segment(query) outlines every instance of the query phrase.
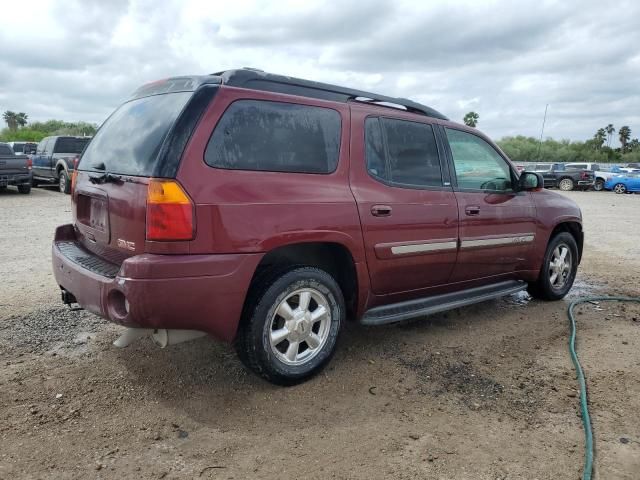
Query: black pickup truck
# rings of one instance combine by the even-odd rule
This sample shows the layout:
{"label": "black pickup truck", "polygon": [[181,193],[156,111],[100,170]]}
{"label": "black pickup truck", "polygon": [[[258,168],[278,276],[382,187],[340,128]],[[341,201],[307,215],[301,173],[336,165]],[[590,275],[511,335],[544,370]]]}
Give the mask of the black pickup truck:
{"label": "black pickup truck", "polygon": [[16,155],[8,144],[4,143],[0,143],[0,190],[4,190],[9,186],[17,186],[19,192],[25,194],[31,193],[31,161],[27,155]]}
{"label": "black pickup truck", "polygon": [[566,168],[564,164],[560,163],[548,163],[544,164],[537,164],[532,168],[526,170],[531,171],[541,174],[543,176],[545,188],[558,188],[564,191],[570,191],[576,189],[587,190],[594,185],[594,172],[590,170]]}
{"label": "black pickup truck", "polygon": [[74,166],[74,160],[81,154],[92,137],[56,136],[50,136],[43,139],[37,146],[36,153],[32,156],[33,164],[33,185],[36,186],[41,183],[58,184],[61,192],[66,193],[70,193],[70,181]]}

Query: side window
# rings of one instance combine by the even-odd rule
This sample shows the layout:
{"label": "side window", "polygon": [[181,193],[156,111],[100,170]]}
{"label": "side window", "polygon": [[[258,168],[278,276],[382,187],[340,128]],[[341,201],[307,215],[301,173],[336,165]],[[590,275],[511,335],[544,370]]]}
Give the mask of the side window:
{"label": "side window", "polygon": [[365,149],[367,168],[372,176],[385,180],[397,186],[422,187],[437,187],[442,186],[442,178],[440,161],[433,129],[430,125],[416,122],[385,118],[368,118],[365,123]]}
{"label": "side window", "polygon": [[370,175],[384,180],[388,180],[386,164],[386,157],[381,127],[379,118],[367,118],[365,121],[365,153],[367,168]]}
{"label": "side window", "polygon": [[212,167],[228,169],[324,174],[332,173],[337,167],[339,154],[341,131],[341,117],[337,111],[326,108],[278,102],[251,100],[240,100],[231,104],[217,124],[207,146],[205,153],[205,162]]}
{"label": "side window", "polygon": [[458,187],[465,189],[474,189],[496,191],[504,191],[512,189],[511,171],[507,163],[492,146],[478,136],[462,131],[447,128],[446,133],[451,150],[457,179]]}

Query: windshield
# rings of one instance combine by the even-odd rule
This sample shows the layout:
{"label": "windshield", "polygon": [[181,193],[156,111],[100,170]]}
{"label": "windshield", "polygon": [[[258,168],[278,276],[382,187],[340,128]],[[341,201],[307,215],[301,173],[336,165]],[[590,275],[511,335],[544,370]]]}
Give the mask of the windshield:
{"label": "windshield", "polygon": [[167,134],[193,92],[179,92],[138,98],[122,105],[107,119],[88,146],[81,160],[79,170],[101,171],[104,164],[104,171],[111,173],[138,176],[151,176],[156,166],[160,149]]}

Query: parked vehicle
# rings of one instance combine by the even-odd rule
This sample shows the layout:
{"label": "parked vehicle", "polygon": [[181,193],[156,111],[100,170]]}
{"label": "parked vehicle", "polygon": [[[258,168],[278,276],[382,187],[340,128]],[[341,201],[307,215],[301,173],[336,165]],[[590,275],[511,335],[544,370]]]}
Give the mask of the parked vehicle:
{"label": "parked vehicle", "polygon": [[25,155],[16,155],[8,143],[0,143],[0,190],[4,190],[9,186],[16,186],[20,193],[27,194],[31,192],[31,160]]}
{"label": "parked vehicle", "polygon": [[68,194],[70,191],[70,180],[74,167],[74,162],[79,156],[92,137],[56,136],[45,137],[38,145],[35,154],[32,158],[33,162],[33,185],[36,186],[41,183],[58,184],[60,191]]}
{"label": "parked vehicle", "polygon": [[36,152],[37,143],[33,142],[8,142],[9,145],[13,150],[15,154],[23,154],[27,155],[32,154]]}
{"label": "parked vehicle", "polygon": [[628,168],[640,170],[640,163],[629,163],[625,166]]}
{"label": "parked vehicle", "polygon": [[102,317],[130,328],[115,343],[124,347],[137,337],[149,335],[162,347],[204,334],[232,343],[246,366],[275,384],[294,384],[318,372],[331,359],[342,324],[349,318],[366,325],[388,324],[479,302],[528,288],[534,296],[550,301],[563,298],[572,286],[582,253],[583,235],[580,209],[572,200],[543,189],[543,178],[528,171],[519,176],[504,153],[479,130],[455,123],[431,108],[408,100],[245,69],[198,77],[173,78],[143,86],[107,119],[83,154],[72,184],[72,223],[58,227],[53,242],[53,270],[66,304],[77,304]]}
{"label": "parked vehicle", "polygon": [[624,173],[620,174],[617,174],[608,179],[605,183],[604,188],[608,190],[611,190],[618,194],[640,192],[640,173]]}
{"label": "parked vehicle", "polygon": [[569,169],[562,163],[540,163],[535,165],[533,171],[541,174],[544,179],[544,184],[545,188],[558,188],[564,191],[570,191],[576,188],[586,190],[592,187],[594,183],[594,175],[593,171],[585,169]]}
{"label": "parked vehicle", "polygon": [[570,163],[565,165],[566,168],[590,170],[594,172],[594,179],[593,190],[600,191],[604,190],[604,185],[607,180],[621,171],[619,167],[615,165],[612,166],[602,167],[598,164],[590,163]]}

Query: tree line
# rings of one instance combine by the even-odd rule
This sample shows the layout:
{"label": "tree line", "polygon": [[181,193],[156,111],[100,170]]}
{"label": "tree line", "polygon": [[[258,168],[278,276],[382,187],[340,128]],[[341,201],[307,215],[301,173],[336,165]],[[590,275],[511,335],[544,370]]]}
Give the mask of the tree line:
{"label": "tree line", "polygon": [[67,122],[60,120],[50,120],[44,121],[28,122],[28,115],[23,112],[4,111],[3,115],[3,119],[8,126],[0,131],[0,141],[31,141],[38,142],[47,136],[56,135],[92,136],[97,132],[98,125],[86,122]]}
{"label": "tree line", "polygon": [[[538,139],[532,137],[518,136],[507,136],[497,142],[501,149],[515,162],[578,162],[601,163],[625,163],[640,162],[640,141],[636,138],[632,138],[630,126],[621,126],[617,131],[620,147],[612,148],[611,143],[617,130],[612,123],[597,130],[592,139],[583,142],[564,140],[559,141],[549,138],[542,142]],[[464,125],[476,128],[479,120],[479,114],[472,111],[463,116]]]}

